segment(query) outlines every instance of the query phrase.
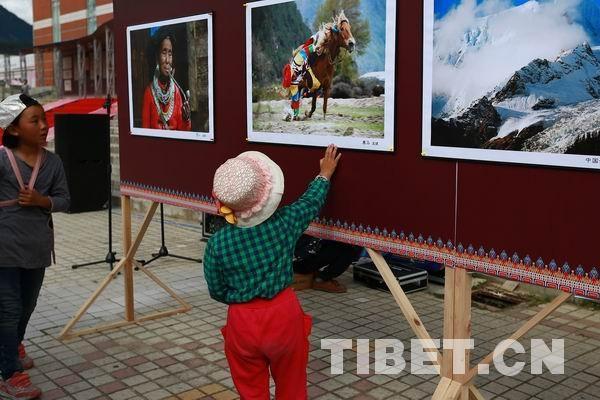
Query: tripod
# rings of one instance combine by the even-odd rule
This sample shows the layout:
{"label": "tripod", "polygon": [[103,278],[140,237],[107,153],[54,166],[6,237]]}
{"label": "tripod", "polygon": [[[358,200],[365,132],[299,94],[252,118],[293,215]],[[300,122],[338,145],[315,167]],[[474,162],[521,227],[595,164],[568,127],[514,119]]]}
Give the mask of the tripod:
{"label": "tripod", "polygon": [[[107,152],[108,158],[107,168],[108,190],[109,191],[108,196],[108,229],[109,247],[108,252],[104,259],[87,263],[72,265],[72,269],[76,269],[83,267],[107,263],[110,265],[110,270],[112,270],[115,262],[119,261],[116,257],[116,253],[112,247],[112,183],[111,181],[112,167],[110,159],[110,124],[108,134],[109,136]],[[106,110],[108,118],[110,119],[111,97],[109,93],[103,106]]]}
{"label": "tripod", "polygon": [[160,213],[161,235],[161,246],[157,253],[153,253],[151,259],[147,261],[143,261],[141,265],[147,265],[156,260],[163,257],[171,257],[195,262],[202,263],[202,260],[173,254],[169,253],[165,243],[164,220],[164,208],[163,203],[160,203]]}

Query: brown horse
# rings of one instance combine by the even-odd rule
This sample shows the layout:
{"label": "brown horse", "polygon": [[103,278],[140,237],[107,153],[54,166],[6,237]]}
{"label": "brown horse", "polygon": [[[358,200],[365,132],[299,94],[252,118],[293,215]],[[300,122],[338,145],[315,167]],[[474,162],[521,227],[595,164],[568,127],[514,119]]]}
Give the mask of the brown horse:
{"label": "brown horse", "polygon": [[[322,44],[322,50],[310,64],[313,72],[316,77],[321,83],[320,87],[323,93],[323,119],[326,116],[328,99],[331,91],[335,69],[335,64],[342,48],[346,49],[350,53],[354,51],[356,43],[351,31],[351,25],[343,11],[333,19],[334,21],[323,25],[322,29],[325,33],[326,38]],[[299,86],[307,91],[312,99],[311,111],[305,114],[307,118],[311,118],[316,109],[316,104],[319,94],[318,90],[311,91],[311,84],[306,77],[301,81]]]}

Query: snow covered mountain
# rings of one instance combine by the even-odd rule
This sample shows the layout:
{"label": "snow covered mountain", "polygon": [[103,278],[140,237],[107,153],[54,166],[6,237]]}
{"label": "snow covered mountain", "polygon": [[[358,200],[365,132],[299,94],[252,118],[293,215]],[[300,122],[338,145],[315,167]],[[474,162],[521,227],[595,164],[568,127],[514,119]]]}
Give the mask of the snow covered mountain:
{"label": "snow covered mountain", "polygon": [[436,22],[434,34],[434,74],[432,108],[432,145],[491,149],[600,155],[600,0],[531,0],[518,6],[505,6],[495,10],[483,10],[482,6],[493,3],[463,0],[458,7]]}
{"label": "snow covered mountain", "polygon": [[554,106],[571,104],[585,101],[600,97],[600,61],[588,43],[584,43],[571,50],[566,51],[553,61],[549,61],[545,59],[536,59],[512,75],[504,87],[493,95],[495,106],[520,111],[526,111],[530,109],[550,108]]}
{"label": "snow covered mountain", "polygon": [[[576,104],[569,106],[559,107],[549,121],[544,121],[545,125],[549,125],[546,129],[535,135],[530,139],[524,142],[523,151],[541,151],[555,153],[568,153],[592,155],[598,155],[598,136],[600,132],[600,100],[592,100],[585,102]],[[586,150],[580,153],[575,147],[582,142],[593,143],[595,147],[593,151]]]}
{"label": "snow covered mountain", "polygon": [[498,130],[496,140],[510,135],[515,136],[532,126],[539,126],[542,130],[523,143],[523,150],[537,150],[543,148],[551,152],[567,152],[568,148],[581,136],[594,131],[599,115],[597,108],[600,102],[594,99],[600,99],[600,60],[590,46],[586,43],[562,54],[554,61],[536,59],[513,75],[502,89],[495,93],[492,100],[503,121]]}
{"label": "snow covered mountain", "polygon": [[600,37],[600,11],[599,0],[563,0],[559,1],[531,0],[518,6],[503,8],[490,13],[482,8],[485,2],[477,6],[475,1],[464,0],[456,10],[435,23],[434,32],[434,96],[436,100],[434,115],[438,117],[456,117],[474,102],[505,84],[514,72],[529,64],[535,59],[553,59],[565,50],[572,49],[584,42],[595,44],[595,40]]}
{"label": "snow covered mountain", "polygon": [[[442,134],[450,135],[471,147],[498,149],[568,153],[575,145],[582,146],[581,142],[585,141],[584,149],[596,145],[599,140],[600,126],[600,49],[591,47],[586,42],[572,49],[564,52],[552,61],[544,59],[536,59],[514,73],[505,84],[497,86],[495,90],[484,96],[454,118],[446,119],[448,126],[439,120],[435,124],[438,130],[434,136]],[[482,103],[486,105],[485,114],[481,113]]]}

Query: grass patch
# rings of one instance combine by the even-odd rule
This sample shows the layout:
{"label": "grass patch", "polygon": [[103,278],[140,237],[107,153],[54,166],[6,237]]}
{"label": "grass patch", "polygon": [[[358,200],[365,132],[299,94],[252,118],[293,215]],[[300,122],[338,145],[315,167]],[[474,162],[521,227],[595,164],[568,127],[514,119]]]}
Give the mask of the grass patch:
{"label": "grass patch", "polygon": [[[384,114],[384,110],[383,106],[354,107],[343,105],[335,105],[328,108],[328,114],[340,114],[343,116],[347,116],[355,118],[380,117],[383,119]],[[322,107],[321,112],[322,114]]]}
{"label": "grass patch", "polygon": [[285,89],[278,85],[271,85],[273,86],[259,87],[254,87],[252,94],[252,101],[255,103],[259,101],[281,100],[285,98],[284,94],[287,93]]}

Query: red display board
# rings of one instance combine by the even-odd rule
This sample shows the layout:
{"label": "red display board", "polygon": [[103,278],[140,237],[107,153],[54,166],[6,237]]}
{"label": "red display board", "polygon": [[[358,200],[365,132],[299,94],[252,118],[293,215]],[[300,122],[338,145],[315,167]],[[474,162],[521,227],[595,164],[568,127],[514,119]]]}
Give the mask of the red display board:
{"label": "red display board", "polygon": [[[596,172],[422,158],[421,150],[422,1],[397,1],[396,39],[395,152],[386,154],[346,149],[321,218],[310,227],[311,234],[424,259],[428,259],[543,286],[560,288],[588,298],[598,298],[600,294],[596,268],[599,258],[595,243],[600,220],[596,207],[600,196],[599,177]],[[160,0],[147,0],[142,7],[134,0],[114,0],[117,89],[120,105],[119,116],[122,194],[209,212],[216,212],[210,196],[214,171],[222,162],[246,150],[263,151],[282,167],[286,180],[285,204],[298,197],[317,173],[322,149],[311,147],[249,143],[246,139],[245,0],[170,1],[168,7]],[[127,81],[126,27],[133,25],[212,12],[213,23],[214,95],[214,143],[135,136],[130,134]]]}

